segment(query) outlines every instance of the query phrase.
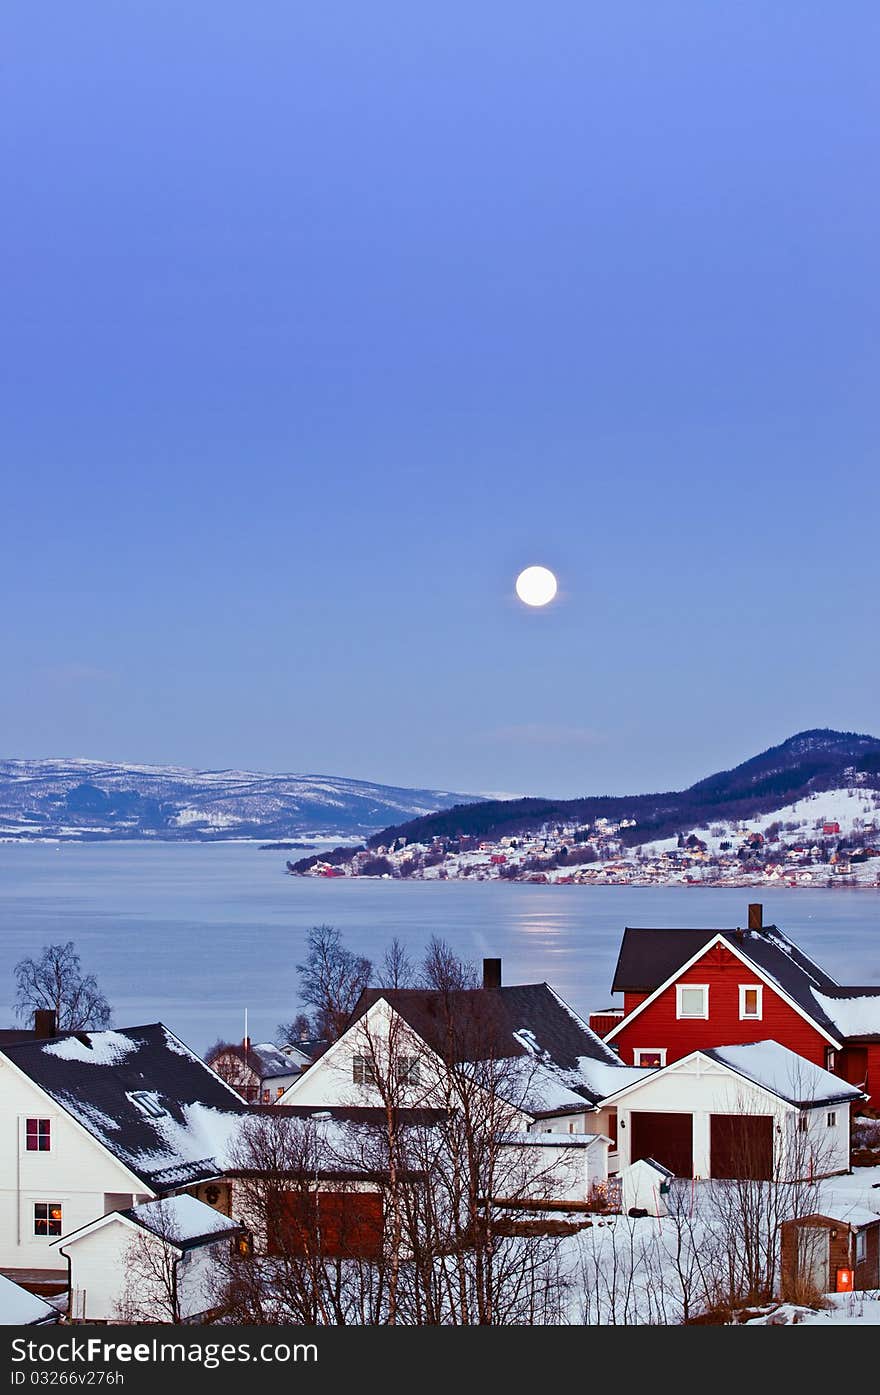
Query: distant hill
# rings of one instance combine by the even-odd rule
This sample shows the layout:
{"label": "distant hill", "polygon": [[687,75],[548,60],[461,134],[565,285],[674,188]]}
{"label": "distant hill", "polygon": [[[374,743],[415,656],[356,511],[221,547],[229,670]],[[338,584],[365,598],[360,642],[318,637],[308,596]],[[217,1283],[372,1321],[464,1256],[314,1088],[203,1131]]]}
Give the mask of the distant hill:
{"label": "distant hill", "polygon": [[230,770],[214,771],[108,763],[97,760],[0,760],[0,838],[89,840],[130,839],[217,841],[232,838],[278,839],[305,835],[320,838],[363,838],[391,820],[423,815],[451,804],[462,805],[476,796],[432,790],[399,788],[334,777]]}
{"label": "distant hill", "polygon": [[851,780],[871,788],[880,788],[880,739],[867,735],[818,729],[805,731],[727,771],[716,773],[684,790],[633,796],[598,796],[567,800],[531,798],[487,801],[469,805],[458,805],[386,828],[369,839],[369,847],[387,846],[401,836],[408,842],[429,842],[435,837],[473,836],[490,839],[534,829],[544,824],[581,822],[587,824],[601,817],[614,821],[635,819],[635,826],[621,831],[621,840],[631,845],[662,839],[711,821],[751,818],[790,804],[809,794],[839,788]]}

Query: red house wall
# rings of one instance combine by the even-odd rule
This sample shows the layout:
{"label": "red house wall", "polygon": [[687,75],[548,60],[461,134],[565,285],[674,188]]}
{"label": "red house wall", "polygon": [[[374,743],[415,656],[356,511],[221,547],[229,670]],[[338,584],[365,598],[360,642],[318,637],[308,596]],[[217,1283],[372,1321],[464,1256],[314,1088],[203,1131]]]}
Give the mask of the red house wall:
{"label": "red house wall", "polygon": [[624,1014],[627,1015],[650,995],[644,993],[624,992]]}
{"label": "red house wall", "polygon": [[866,1103],[875,1109],[880,1108],[880,1043],[875,1042],[867,1044],[867,1058],[868,1066],[866,1083],[864,1087],[870,1098]]}
{"label": "red house wall", "polygon": [[[814,1063],[824,1067],[826,1040],[815,1028],[785,1003],[768,984],[764,983],[761,1019],[741,1020],[739,1014],[739,985],[764,982],[759,976],[724,946],[718,945],[709,949],[691,968],[681,975],[649,1006],[615,1036],[609,1044],[619,1049],[623,1062],[634,1065],[633,1048],[667,1048],[667,1064],[701,1048],[773,1039]],[[708,1019],[676,1019],[676,983],[709,984]]]}

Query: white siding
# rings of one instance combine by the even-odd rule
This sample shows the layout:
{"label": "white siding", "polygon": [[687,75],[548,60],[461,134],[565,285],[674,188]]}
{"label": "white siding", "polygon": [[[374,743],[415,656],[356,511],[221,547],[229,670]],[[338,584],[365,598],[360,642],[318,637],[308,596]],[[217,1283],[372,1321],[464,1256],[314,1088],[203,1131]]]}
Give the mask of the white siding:
{"label": "white siding", "polygon": [[[105,1213],[105,1193],[148,1195],[148,1190],[35,1085],[20,1074],[6,1059],[0,1056],[0,1099],[3,1107],[0,1116],[0,1265],[4,1268],[35,1268],[65,1271],[66,1266],[51,1238],[34,1236],[34,1203],[46,1202],[62,1204],[62,1234],[68,1234]],[[51,1149],[47,1152],[27,1152],[25,1145],[25,1121],[30,1117],[51,1119]]]}
{"label": "white siding", "polygon": [[[782,1152],[793,1138],[799,1112],[776,1096],[704,1057],[686,1058],[662,1072],[647,1077],[618,1100],[618,1145],[621,1170],[630,1163],[631,1113],[636,1110],[664,1113],[691,1113],[693,1120],[693,1166],[696,1177],[710,1178],[710,1122],[712,1114],[773,1115],[778,1167],[782,1167]],[[809,1111],[809,1137],[819,1172],[824,1174],[845,1171],[849,1168],[849,1104],[839,1104],[834,1106],[819,1106]],[[825,1118],[830,1109],[838,1114],[836,1126],[828,1129]]]}
{"label": "white siding", "polygon": [[[113,1219],[84,1236],[72,1238],[61,1246],[70,1259],[71,1288],[72,1292],[71,1314],[76,1320],[121,1321],[120,1306],[124,1303],[131,1246],[147,1244],[159,1247],[165,1242],[118,1219]],[[178,1299],[182,1318],[195,1318],[214,1305],[212,1267],[215,1253],[231,1243],[228,1237],[211,1245],[206,1245],[184,1253],[177,1267]],[[169,1321],[169,1312],[164,1302],[158,1301],[152,1316],[158,1321]],[[150,1315],[145,1312],[138,1315],[138,1321],[148,1320]],[[169,1253],[172,1260],[180,1253],[169,1246]]]}

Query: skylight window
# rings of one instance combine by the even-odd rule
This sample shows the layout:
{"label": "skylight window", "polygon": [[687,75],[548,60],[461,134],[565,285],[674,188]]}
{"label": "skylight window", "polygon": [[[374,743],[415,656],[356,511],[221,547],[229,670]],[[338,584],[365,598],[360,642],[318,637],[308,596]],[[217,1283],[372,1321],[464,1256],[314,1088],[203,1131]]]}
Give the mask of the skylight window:
{"label": "skylight window", "polygon": [[167,1112],[156,1093],[151,1091],[131,1091],[128,1096],[141,1112],[148,1117],[155,1118],[163,1117]]}

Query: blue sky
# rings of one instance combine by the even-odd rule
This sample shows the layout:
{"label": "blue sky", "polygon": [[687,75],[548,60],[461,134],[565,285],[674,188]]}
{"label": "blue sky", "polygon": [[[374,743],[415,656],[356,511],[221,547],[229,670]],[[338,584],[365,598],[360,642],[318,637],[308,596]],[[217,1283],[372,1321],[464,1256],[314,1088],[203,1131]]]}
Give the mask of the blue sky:
{"label": "blue sky", "polygon": [[[124,5],[8,2],[0,22],[7,69],[0,118],[5,177],[3,284],[2,752],[322,772],[461,790],[573,794],[679,787],[811,725],[880,732],[877,563],[878,189],[876,174],[878,8],[870,3],[568,3],[326,3],[130,0]],[[527,612],[512,595],[516,571],[538,561],[558,572],[561,596],[547,611]]]}

